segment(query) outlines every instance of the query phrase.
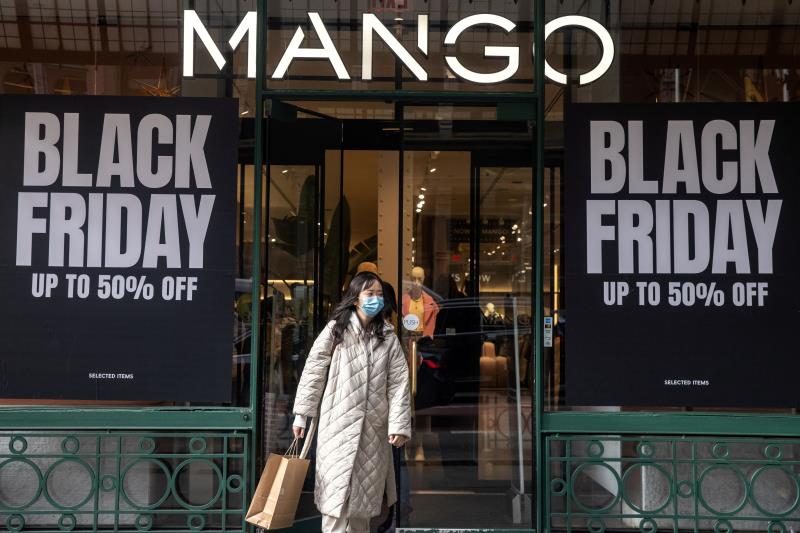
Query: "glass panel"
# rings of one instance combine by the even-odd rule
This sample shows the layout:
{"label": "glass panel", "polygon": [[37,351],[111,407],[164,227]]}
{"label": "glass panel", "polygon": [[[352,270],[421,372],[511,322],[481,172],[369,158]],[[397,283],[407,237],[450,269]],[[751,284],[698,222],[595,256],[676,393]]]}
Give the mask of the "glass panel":
{"label": "glass panel", "polygon": [[319,166],[314,165],[270,165],[268,256],[267,280],[262,297],[262,307],[266,320],[264,385],[265,450],[272,453],[284,453],[291,441],[291,407],[302,369],[302,361],[314,338],[314,324],[315,258],[317,239],[316,216]]}
{"label": "glass panel", "polygon": [[448,498],[461,498],[460,510],[476,509],[481,500],[473,495],[457,496],[451,494],[477,481],[475,417],[476,379],[481,348],[480,329],[480,312],[474,297],[474,284],[470,274],[471,250],[470,152],[408,151],[404,153],[403,229],[403,285],[401,299],[401,313],[403,317],[403,342],[409,355],[415,411],[413,440],[405,447],[405,467],[401,472],[401,515],[408,525],[455,525],[443,510]]}
{"label": "glass panel", "polygon": [[533,398],[534,356],[532,332],[533,244],[532,193],[533,174],[531,167],[513,167],[493,166],[479,168],[478,206],[479,244],[477,276],[479,288],[479,299],[483,314],[484,339],[481,357],[481,389],[479,399],[479,430],[478,461],[481,478],[508,482],[517,493],[512,502],[512,523],[531,525],[518,507],[528,502],[523,495],[532,493],[531,469],[533,454]]}
{"label": "glass panel", "polygon": [[410,356],[415,408],[415,433],[405,452],[405,467],[401,471],[401,523],[421,527],[531,527],[532,456],[532,354],[531,329],[532,171],[531,167],[475,166],[481,155],[478,151],[412,151],[404,152],[403,287],[401,310],[403,317],[403,341]]}
{"label": "glass panel", "polygon": [[533,277],[532,169],[528,167],[485,167],[480,169],[479,210],[480,217],[479,292],[484,318],[484,329],[487,333],[487,342],[493,343],[495,353],[508,358],[508,383],[511,388],[516,387],[512,378],[518,369],[518,380],[529,402],[532,391],[533,371],[531,324],[533,313],[531,294]]}
{"label": "glass panel", "polygon": [[[567,87],[548,84],[545,91],[547,168],[545,175],[546,202],[544,208],[545,314],[554,317],[554,347],[544,349],[548,406],[552,410],[572,409],[618,411],[624,409],[618,406],[576,407],[565,405],[565,364],[569,364],[566,336],[568,288],[562,282],[566,257],[562,251],[570,245],[563,242],[560,230],[565,221],[561,209],[562,170],[564,163],[564,117],[571,103],[793,102],[800,99],[800,86],[796,58],[800,36],[796,26],[800,20],[800,4],[779,0],[766,0],[762,2],[694,2],[687,0],[672,3],[625,0],[618,3],[578,2],[547,0],[546,5],[547,22],[564,15],[580,15],[595,19],[609,30],[615,45],[615,56],[610,70],[594,83],[578,87],[576,77],[596,66],[601,53],[599,41],[583,30],[563,29],[553,33],[546,42],[546,56],[550,65],[569,74],[572,83]],[[651,407],[625,407],[624,410],[655,410]],[[657,408],[657,410],[686,410],[680,407]],[[793,411],[772,409],[768,411],[788,413]],[[579,331],[569,330],[572,335],[580,335]]]}
{"label": "glass panel", "polygon": [[[231,79],[232,74],[246,74],[246,45],[229,54],[224,75],[229,78],[224,84],[216,80],[183,78],[181,68],[182,3],[178,0],[117,2],[110,0],[63,2],[15,1],[0,1],[0,94],[108,95],[169,97],[178,96],[225,96],[238,98],[243,131],[236,178],[237,182],[236,281],[234,292],[231,349],[232,398],[223,405],[247,406],[249,402],[251,315],[250,307],[253,209],[252,120],[255,82],[245,79]],[[199,0],[192,4],[213,36],[229,49],[227,20],[241,17],[255,6],[253,0],[238,0],[221,4]],[[220,74],[201,42],[195,39],[196,74]],[[123,405],[118,402],[36,400],[0,400],[1,405],[21,404],[74,405]],[[127,405],[170,405],[160,402],[126,402]]]}
{"label": "glass panel", "polygon": [[[401,124],[387,120],[330,120],[318,112],[324,108],[354,109],[356,118],[371,104],[322,102],[314,109],[298,101],[296,120],[270,120],[271,177],[282,184],[290,174],[305,175],[315,169],[323,179],[324,200],[316,220],[323,226],[316,283],[318,328],[325,321],[342,289],[363,262],[372,262],[398,297],[385,296],[398,307],[401,339],[409,358],[415,395],[415,438],[398,454],[400,497],[396,515],[402,527],[531,527],[532,461],[531,344],[530,340],[532,215],[531,129],[526,120],[498,120],[495,108],[417,106],[415,119]],[[269,452],[287,445],[293,384],[284,383],[287,399],[271,414],[285,426],[273,426],[274,437],[268,437]],[[271,189],[271,220],[283,217],[287,204]],[[315,515],[309,484],[302,500],[299,517]],[[495,322],[483,312],[490,300],[506,318]],[[300,182],[280,189],[295,202],[286,190],[301,190]],[[483,256],[496,248],[503,236],[500,253]],[[268,348],[285,354],[285,345]],[[373,525],[386,519],[386,508]],[[293,262],[293,273],[305,266]],[[493,221],[481,226],[483,216]],[[400,155],[401,141],[408,149]]]}
{"label": "glass panel", "polygon": [[[269,202],[264,240],[267,246],[267,264],[263,276],[262,313],[266,331],[261,348],[266,362],[263,371],[264,441],[262,451],[265,457],[270,453],[284,453],[293,439],[291,429],[293,400],[307,353],[316,335],[318,295],[320,289],[318,265],[320,260],[319,219],[322,184],[328,161],[324,148],[325,126],[331,124],[326,120],[282,121],[272,118],[268,120]],[[309,481],[297,515],[299,519],[317,514],[311,499],[313,481]]]}
{"label": "glass panel", "polygon": [[[380,272],[390,284],[397,279],[397,222],[399,187],[398,151],[362,149],[376,143],[376,131],[317,116],[306,118],[302,107],[284,103],[274,103],[272,109],[292,109],[298,114],[295,120],[269,119],[270,200],[269,205],[269,268],[266,275],[265,310],[268,331],[263,350],[268,361],[265,371],[265,453],[283,453],[291,441],[292,406],[297,385],[311,344],[340,298],[342,290],[363,262],[377,263]],[[319,514],[313,503],[313,479],[311,475],[306,484],[298,514],[301,519]],[[342,150],[343,144],[362,148]],[[393,303],[395,299],[387,295],[387,301]]]}
{"label": "glass panel", "polygon": [[553,318],[553,345],[544,349],[552,356],[545,358],[547,381],[545,382],[546,398],[552,407],[562,403],[565,394],[564,383],[564,357],[565,341],[564,332],[566,321],[566,301],[561,289],[563,282],[562,254],[563,242],[561,228],[561,194],[562,188],[561,167],[547,165],[545,169],[544,180],[543,225],[543,306],[544,315]]}

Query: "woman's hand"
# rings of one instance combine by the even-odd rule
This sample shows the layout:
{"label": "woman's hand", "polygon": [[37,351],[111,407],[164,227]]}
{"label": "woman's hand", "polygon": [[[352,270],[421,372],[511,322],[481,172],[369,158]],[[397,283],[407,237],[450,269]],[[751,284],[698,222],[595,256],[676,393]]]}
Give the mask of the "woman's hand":
{"label": "woman's hand", "polygon": [[396,447],[401,447],[409,440],[406,436],[402,435],[389,435],[389,443]]}
{"label": "woman's hand", "polygon": [[305,430],[305,428],[298,426],[293,426],[292,428],[294,437],[297,439],[302,438],[304,438]]}

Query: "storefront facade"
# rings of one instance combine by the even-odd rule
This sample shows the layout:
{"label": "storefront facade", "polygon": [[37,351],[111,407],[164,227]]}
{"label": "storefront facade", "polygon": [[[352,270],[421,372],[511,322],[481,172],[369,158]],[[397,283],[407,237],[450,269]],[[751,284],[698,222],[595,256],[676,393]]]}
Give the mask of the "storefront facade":
{"label": "storefront facade", "polygon": [[[106,186],[137,196],[146,210],[174,188],[177,238],[185,263],[159,246],[169,241],[169,203],[161,204],[164,229],[144,210],[143,257],[151,237],[154,260],[140,271],[110,270],[108,259],[92,263],[92,233],[83,237],[88,255],[72,264],[74,243],[40,245],[55,277],[84,273],[93,299],[105,273],[116,308],[81,309],[85,302],[53,299],[44,309],[57,310],[47,335],[29,341],[27,308],[9,304],[5,312],[7,348],[0,420],[0,521],[10,530],[244,531],[246,506],[267,454],[283,452],[291,441],[292,400],[308,349],[349,279],[360,268],[375,268],[395,291],[396,326],[410,357],[416,434],[396,458],[399,504],[373,521],[373,528],[436,530],[750,530],[789,531],[800,523],[797,453],[800,435],[791,395],[793,303],[796,249],[791,240],[792,204],[800,199],[787,158],[797,118],[800,6],[788,1],[387,1],[77,2],[5,0],[0,5],[0,104],[6,132],[21,108],[60,117],[58,148],[66,154],[71,136],[84,142],[71,175],[65,160],[47,184],[46,119],[31,137],[40,152],[8,212],[17,261],[2,262],[9,277],[27,264],[20,260],[21,195],[32,193],[28,185],[68,187],[87,172],[87,156],[116,164]],[[131,164],[142,187],[126,186],[119,127],[104,150],[107,115],[128,113],[137,124],[158,113],[147,132],[131,134],[137,147],[174,131],[191,153],[170,182],[160,179],[158,157],[180,158],[180,149],[155,148],[153,163]],[[99,318],[71,347],[56,323],[71,313]],[[89,352],[101,362],[89,389],[64,385]],[[308,483],[298,511],[296,531],[320,530]],[[30,368],[27,389],[15,358],[24,352],[57,370]],[[154,376],[125,389],[96,380],[133,380],[133,360]],[[88,229],[103,175],[97,169],[93,190],[69,189],[85,195]],[[39,215],[34,202],[28,223],[35,275]],[[202,156],[192,141],[202,115],[211,117]],[[203,307],[186,302],[195,282],[201,296],[219,288]],[[202,213],[209,213],[199,256],[192,253]],[[744,334],[750,323],[764,333],[767,350]],[[109,314],[134,326],[106,329]],[[65,225],[79,208],[70,205],[60,214]],[[147,308],[149,280],[158,306]],[[85,128],[69,130],[70,112]],[[7,143],[6,160],[20,159]],[[118,257],[132,253],[116,242]]]}

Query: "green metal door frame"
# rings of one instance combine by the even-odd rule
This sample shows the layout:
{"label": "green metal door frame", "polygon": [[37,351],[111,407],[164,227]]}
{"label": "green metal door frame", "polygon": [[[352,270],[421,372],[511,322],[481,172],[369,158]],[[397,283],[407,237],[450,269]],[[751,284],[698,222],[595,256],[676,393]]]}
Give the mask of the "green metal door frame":
{"label": "green metal door frame", "polygon": [[544,50],[545,0],[534,0],[534,16],[534,74],[536,86],[536,93],[539,97],[536,102],[536,135],[534,163],[535,167],[534,207],[534,237],[535,247],[533,291],[534,297],[534,314],[533,327],[535,371],[534,378],[534,396],[535,438],[534,442],[535,466],[535,481],[533,498],[535,499],[535,531],[544,532],[548,523],[543,513],[546,508],[545,491],[541,489],[550,483],[545,477],[545,456],[542,450],[543,438],[542,415],[544,411],[543,339],[541,334],[543,324],[543,294],[541,289],[543,285],[543,249],[544,221],[543,217],[544,187],[545,108],[544,101],[545,82],[544,71]]}

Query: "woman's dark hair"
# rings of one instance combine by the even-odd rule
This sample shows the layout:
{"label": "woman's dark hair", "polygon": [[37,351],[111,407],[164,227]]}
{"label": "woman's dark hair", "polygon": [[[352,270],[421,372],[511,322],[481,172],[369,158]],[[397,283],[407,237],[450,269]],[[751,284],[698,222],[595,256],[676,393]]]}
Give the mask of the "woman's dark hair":
{"label": "woman's dark hair", "polygon": [[[356,306],[358,302],[360,293],[377,281],[383,287],[383,282],[375,273],[365,271],[357,274],[353,277],[340,302],[335,308],[330,318],[335,322],[332,329],[334,347],[338,345],[342,340],[344,332],[350,324],[352,314],[356,312]],[[368,324],[365,329],[369,335],[375,337],[382,343],[385,339],[384,330],[385,324],[391,312],[389,307],[385,302],[383,308]]]}

